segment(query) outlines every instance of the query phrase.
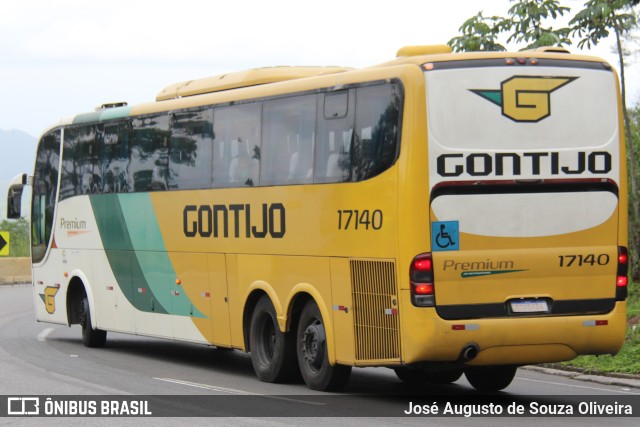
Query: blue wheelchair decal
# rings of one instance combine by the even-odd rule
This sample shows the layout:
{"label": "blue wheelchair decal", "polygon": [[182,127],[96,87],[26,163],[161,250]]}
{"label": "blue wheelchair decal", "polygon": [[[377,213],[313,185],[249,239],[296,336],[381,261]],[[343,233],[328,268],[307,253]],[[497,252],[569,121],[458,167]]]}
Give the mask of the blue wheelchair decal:
{"label": "blue wheelchair decal", "polygon": [[441,222],[432,222],[432,251],[456,251],[460,249],[459,234],[459,221],[441,221]]}

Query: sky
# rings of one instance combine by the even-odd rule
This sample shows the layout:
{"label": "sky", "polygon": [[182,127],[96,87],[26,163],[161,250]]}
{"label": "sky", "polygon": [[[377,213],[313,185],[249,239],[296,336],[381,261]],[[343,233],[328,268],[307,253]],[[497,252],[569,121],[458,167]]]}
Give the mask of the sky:
{"label": "sky", "polygon": [[[126,101],[131,105],[154,100],[159,91],[172,83],[252,68],[283,65],[336,65],[360,68],[392,60],[398,49],[404,45],[442,44],[458,34],[458,29],[465,20],[481,10],[487,15],[506,15],[510,0],[458,0],[447,2],[420,0],[324,0],[320,1],[270,0],[111,0],[106,2],[81,0],[21,0],[3,2],[0,14],[0,130],[20,129],[36,137],[47,127],[62,118],[89,111],[106,102]],[[628,71],[630,104],[636,104],[640,97],[640,66],[635,65]],[[612,40],[587,53],[603,57],[617,67],[616,57],[611,53]],[[563,0],[575,13],[582,7],[584,0]],[[569,50],[577,53],[575,44]]]}

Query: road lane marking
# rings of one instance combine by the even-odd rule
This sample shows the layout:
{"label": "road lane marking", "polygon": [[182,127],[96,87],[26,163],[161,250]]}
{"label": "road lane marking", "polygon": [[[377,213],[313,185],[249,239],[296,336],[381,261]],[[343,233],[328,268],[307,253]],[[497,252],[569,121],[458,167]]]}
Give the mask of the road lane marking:
{"label": "road lane marking", "polygon": [[617,393],[624,394],[638,395],[639,394],[631,391],[610,389],[577,385],[563,383],[548,381],[531,379],[527,378],[515,378],[518,380],[536,382],[540,383],[557,385],[569,387],[580,388],[592,390],[611,392]]}
{"label": "road lane marking", "polygon": [[46,328],[39,333],[37,337],[37,341],[41,342],[45,342],[47,338],[47,336],[55,329],[53,328]]}
{"label": "road lane marking", "polygon": [[321,406],[326,404],[325,403],[308,401],[279,396],[265,395],[245,391],[241,390],[216,386],[169,378],[160,378],[154,377],[153,379],[166,382],[214,391],[232,394],[244,395],[259,396],[266,398],[305,404]]}

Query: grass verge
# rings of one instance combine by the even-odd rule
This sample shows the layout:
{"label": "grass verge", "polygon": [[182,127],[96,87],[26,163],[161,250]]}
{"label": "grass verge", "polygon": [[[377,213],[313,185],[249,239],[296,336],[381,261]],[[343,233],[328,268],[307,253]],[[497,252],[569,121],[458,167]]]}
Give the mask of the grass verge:
{"label": "grass verge", "polygon": [[614,356],[609,355],[593,356],[581,356],[571,361],[562,363],[561,366],[577,368],[587,372],[640,374],[640,284],[636,283],[632,283],[629,287],[629,294],[627,310],[627,315],[628,321],[625,342],[622,348],[618,354]]}

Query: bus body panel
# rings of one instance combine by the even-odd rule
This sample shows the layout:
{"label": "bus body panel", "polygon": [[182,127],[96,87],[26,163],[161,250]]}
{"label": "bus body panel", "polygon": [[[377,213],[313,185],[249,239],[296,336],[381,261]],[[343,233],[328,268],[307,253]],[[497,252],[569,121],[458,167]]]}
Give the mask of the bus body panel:
{"label": "bus body panel", "polygon": [[[248,350],[248,320],[257,296],[267,295],[275,308],[279,328],[295,338],[301,300],[314,299],[321,313],[326,331],[329,362],[355,366],[393,366],[449,363],[449,367],[535,363],[568,360],[580,354],[615,354],[624,340],[626,302],[617,297],[616,284],[618,248],[626,246],[626,170],[616,75],[596,60],[543,54],[541,66],[505,66],[503,54],[475,55],[452,62],[442,55],[409,60],[358,71],[245,88],[82,115],[65,122],[65,134],[82,133],[85,124],[98,134],[112,124],[135,127],[146,121],[169,122],[168,115],[191,115],[215,122],[216,112],[232,106],[317,96],[318,109],[326,95],[347,90],[351,98],[358,88],[395,83],[401,89],[400,144],[395,161],[379,174],[356,182],[305,182],[290,186],[274,181],[265,186],[191,189],[160,187],[145,192],[139,189],[167,177],[142,163],[177,162],[176,171],[189,175],[188,161],[179,162],[167,155],[166,140],[172,132],[188,140],[189,133],[172,124],[158,130],[166,138],[162,149],[146,158],[136,151],[138,164],[125,173],[140,187],[124,185],[125,157],[111,163],[110,188],[90,194],[95,182],[90,175],[64,179],[77,165],[62,158],[58,202],[52,220],[50,250],[33,268],[37,320],[67,325],[67,291],[80,280],[87,290],[95,328]],[[432,254],[435,306],[417,307],[409,272],[415,255]],[[282,163],[292,170],[298,158],[291,154],[299,141],[287,140],[282,149]],[[227,148],[214,146],[191,157],[192,164],[202,165],[202,157]],[[463,360],[462,353],[471,345],[479,350],[475,360]],[[211,187],[217,185],[211,170],[203,172]],[[339,115],[351,112],[356,102],[352,100]],[[360,136],[369,140],[374,125]],[[238,152],[239,136],[230,146]],[[336,130],[330,144],[340,139]],[[254,150],[254,160],[265,153]]]}
{"label": "bus body panel", "polygon": [[620,174],[622,162],[615,74],[610,69],[597,64],[550,60],[546,65],[512,67],[497,60],[469,68],[461,64],[435,64],[434,69],[426,72],[428,105],[429,138],[431,247],[433,252],[436,310],[443,319],[510,318],[560,315],[605,314],[613,310],[616,298],[616,273],[618,266],[619,227],[624,218],[618,208],[624,178]]}

